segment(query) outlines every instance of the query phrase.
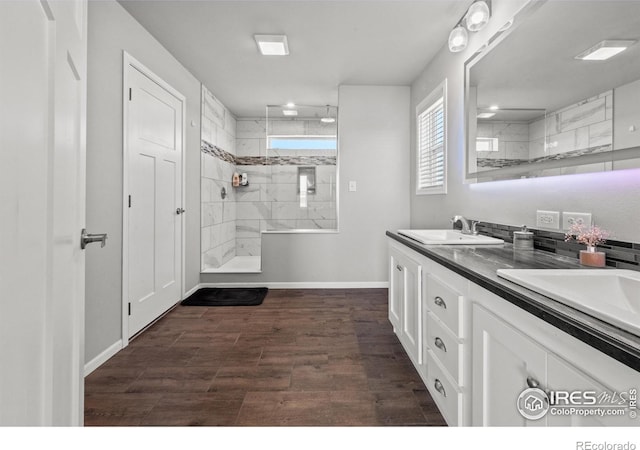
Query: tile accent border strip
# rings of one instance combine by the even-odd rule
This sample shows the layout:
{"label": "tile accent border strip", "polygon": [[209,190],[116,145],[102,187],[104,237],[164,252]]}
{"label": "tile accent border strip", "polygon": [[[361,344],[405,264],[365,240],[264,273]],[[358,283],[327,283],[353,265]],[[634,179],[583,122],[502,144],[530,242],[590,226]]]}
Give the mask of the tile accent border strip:
{"label": "tile accent border strip", "polygon": [[[613,268],[640,271],[640,243],[634,243],[610,239],[604,244],[598,246],[598,250],[606,252],[606,265]],[[559,255],[578,259],[580,250],[586,249],[585,245],[574,242],[565,242],[565,234],[561,232],[533,229],[528,229],[534,233],[534,248],[538,250],[554,253]],[[482,234],[502,239],[506,242],[513,243],[513,231],[520,231],[522,227],[511,226],[493,223],[482,222],[477,225],[478,231]]]}
{"label": "tile accent border strip", "polygon": [[238,157],[218,147],[211,144],[203,140],[201,142],[201,152],[224,161],[238,166],[275,165],[336,165],[338,159],[334,156],[280,156],[274,157],[254,156]]}

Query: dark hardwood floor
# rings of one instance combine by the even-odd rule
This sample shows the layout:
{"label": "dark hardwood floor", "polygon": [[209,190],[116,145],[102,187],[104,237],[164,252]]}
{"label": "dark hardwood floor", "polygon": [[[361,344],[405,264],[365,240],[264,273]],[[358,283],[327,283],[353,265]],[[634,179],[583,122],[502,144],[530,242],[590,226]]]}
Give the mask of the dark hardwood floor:
{"label": "dark hardwood floor", "polygon": [[356,426],[445,425],[444,420],[393,332],[387,317],[387,289],[381,289],[333,290],[271,290],[262,305],[250,307],[210,307],[178,306],[134,340],[124,349],[87,377],[85,381],[85,424],[89,426],[159,425],[250,426]]}

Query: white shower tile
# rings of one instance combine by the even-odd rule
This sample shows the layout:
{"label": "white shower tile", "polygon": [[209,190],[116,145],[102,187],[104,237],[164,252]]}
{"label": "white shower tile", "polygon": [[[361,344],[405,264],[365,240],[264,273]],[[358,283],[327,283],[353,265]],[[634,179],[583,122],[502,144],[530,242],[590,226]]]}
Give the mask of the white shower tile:
{"label": "white shower tile", "polygon": [[299,207],[301,205],[297,202],[272,202],[272,218],[278,220],[287,220],[308,219],[308,208]]}
{"label": "white shower tile", "polygon": [[233,188],[236,194],[236,201],[240,202],[253,201],[258,201],[263,200],[261,197],[261,191],[264,185],[251,182],[249,186],[242,186]]}
{"label": "white shower tile", "polygon": [[238,119],[236,123],[236,138],[266,138],[266,125],[265,120],[261,119]]}
{"label": "white shower tile", "polygon": [[238,220],[247,219],[271,219],[271,204],[266,202],[237,202],[237,213],[236,217]]}
{"label": "white shower tile", "polygon": [[336,218],[336,214],[335,205],[333,202],[313,202],[309,203],[308,210],[308,219],[327,219],[332,220]]}
{"label": "white shower tile", "polygon": [[236,138],[236,144],[237,156],[243,157],[252,156],[260,156],[260,139],[254,138]]}
{"label": "white shower tile", "polygon": [[236,256],[261,256],[261,239],[257,238],[240,238],[236,240]]}
{"label": "white shower tile", "polygon": [[261,220],[236,220],[236,238],[259,238],[261,234]]}

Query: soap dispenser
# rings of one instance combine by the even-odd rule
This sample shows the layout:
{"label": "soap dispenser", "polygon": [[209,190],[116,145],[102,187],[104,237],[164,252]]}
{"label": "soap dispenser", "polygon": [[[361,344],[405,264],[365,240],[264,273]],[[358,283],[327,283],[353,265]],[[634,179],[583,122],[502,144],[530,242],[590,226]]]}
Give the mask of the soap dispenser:
{"label": "soap dispenser", "polygon": [[523,225],[521,231],[513,231],[513,249],[516,250],[525,250],[525,251],[534,249],[533,232],[528,231],[526,225]]}

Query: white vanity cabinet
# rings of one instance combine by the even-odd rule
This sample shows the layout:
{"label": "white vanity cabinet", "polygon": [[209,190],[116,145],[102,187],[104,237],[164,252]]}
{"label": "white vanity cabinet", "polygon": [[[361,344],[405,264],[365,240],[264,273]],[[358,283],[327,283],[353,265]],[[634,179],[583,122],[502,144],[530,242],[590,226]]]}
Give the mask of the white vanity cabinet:
{"label": "white vanity cabinet", "polygon": [[640,418],[632,419],[628,415],[618,416],[554,415],[549,413],[537,420],[524,419],[516,407],[518,397],[527,387],[536,386],[548,391],[590,391],[598,393],[627,393],[632,389],[640,390],[640,373],[627,366],[447,268],[424,255],[390,238],[389,243],[389,318],[399,339],[449,426],[576,426],[640,426]]}
{"label": "white vanity cabinet", "polygon": [[394,241],[389,241],[390,284],[389,289],[389,318],[400,341],[449,425],[464,425],[470,422],[468,403],[470,382],[469,351],[466,347],[470,326],[465,299],[468,281],[426,257]]}
{"label": "white vanity cabinet", "polygon": [[417,369],[421,373],[423,362],[422,337],[423,329],[421,296],[422,288],[422,269],[423,265],[422,256],[400,245],[391,243],[389,249],[389,261],[390,269],[389,278],[390,282],[389,291],[389,319],[393,326],[395,332],[408,355]]}
{"label": "white vanity cabinet", "polygon": [[[630,389],[638,389],[640,378],[638,372],[511,304],[505,300],[473,284],[470,289],[470,296],[473,300],[473,350],[472,365],[473,369],[472,424],[478,426],[638,426],[640,422],[628,416],[607,416],[570,414],[566,415],[556,415],[549,413],[537,420],[526,420],[516,409],[517,399],[521,392],[529,387],[537,386],[546,391],[595,392],[598,396],[602,393],[628,393]],[[577,408],[588,407],[581,398],[577,397]]]}

